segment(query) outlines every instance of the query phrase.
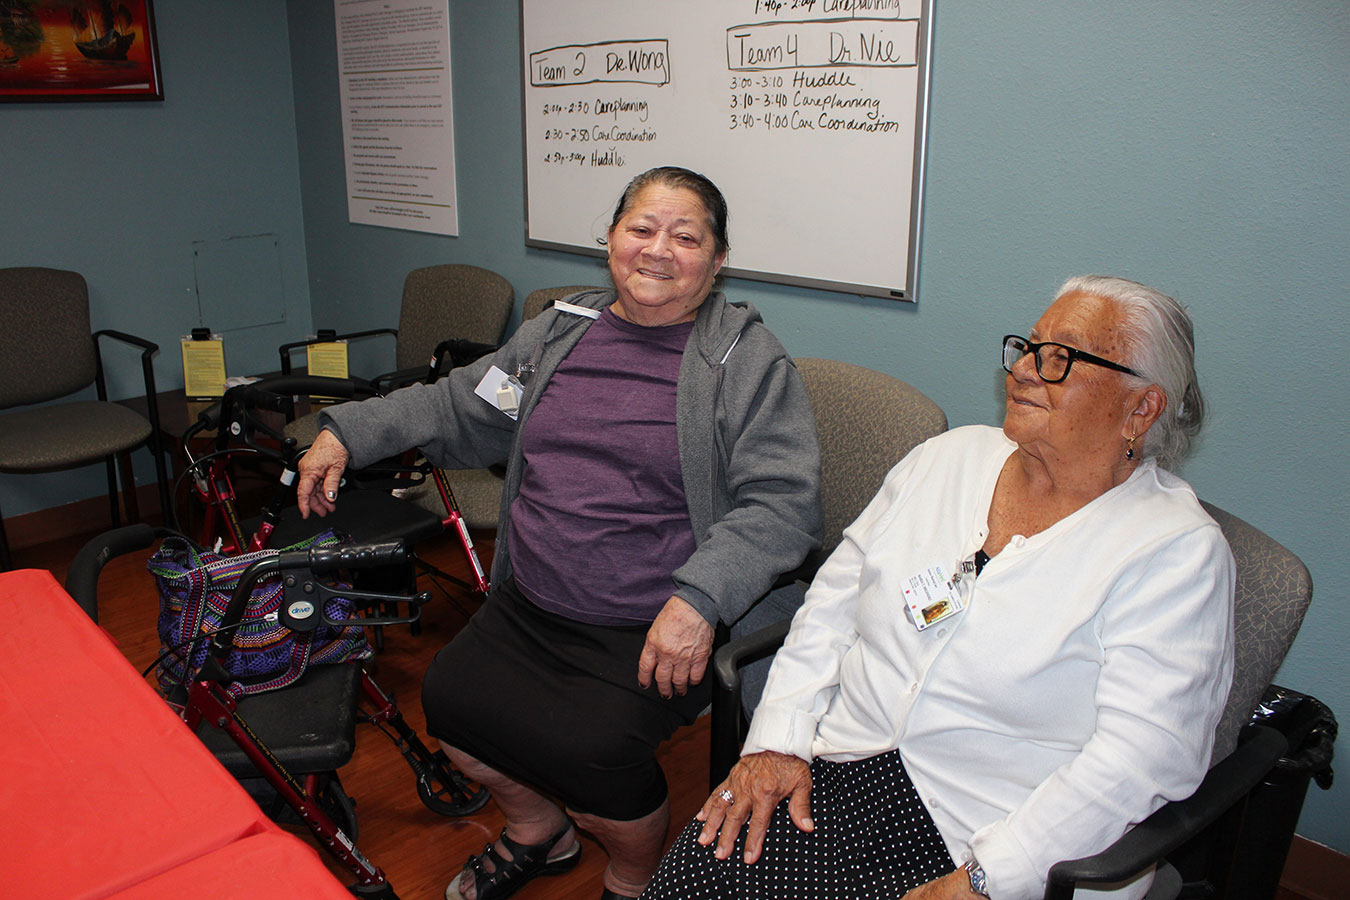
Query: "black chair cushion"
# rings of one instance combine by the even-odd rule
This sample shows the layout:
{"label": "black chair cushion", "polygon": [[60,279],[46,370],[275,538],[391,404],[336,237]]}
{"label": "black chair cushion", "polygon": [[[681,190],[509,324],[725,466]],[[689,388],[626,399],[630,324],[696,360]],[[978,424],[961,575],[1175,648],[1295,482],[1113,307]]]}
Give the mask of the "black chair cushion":
{"label": "black chair cushion", "polygon": [[0,472],[41,472],[94,462],[116,453],[133,448],[146,441],[151,431],[150,423],[143,416],[117,403],[96,401],[77,401],[0,414]]}

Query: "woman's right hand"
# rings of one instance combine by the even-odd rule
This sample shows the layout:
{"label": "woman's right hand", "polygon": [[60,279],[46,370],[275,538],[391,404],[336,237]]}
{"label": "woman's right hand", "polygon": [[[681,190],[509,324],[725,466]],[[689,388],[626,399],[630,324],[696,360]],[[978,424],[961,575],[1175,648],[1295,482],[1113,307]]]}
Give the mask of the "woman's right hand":
{"label": "woman's right hand", "polygon": [[[704,823],[697,841],[705,847],[717,839],[714,855],[719,859],[729,858],[742,827],[749,821],[743,860],[751,865],[759,858],[772,813],[784,797],[789,798],[789,814],[793,823],[802,831],[809,832],[815,830],[810,814],[811,775],[809,765],[799,757],[770,751],[764,751],[742,757],[722,784],[717,787],[695,818]],[[731,792],[731,800],[724,799],[723,793]]]}
{"label": "woman's right hand", "polygon": [[323,517],[334,510],[336,498],[342,475],[351,456],[331,431],[325,430],[320,432],[314,442],[301,458],[298,466],[297,505],[303,519],[312,511]]}

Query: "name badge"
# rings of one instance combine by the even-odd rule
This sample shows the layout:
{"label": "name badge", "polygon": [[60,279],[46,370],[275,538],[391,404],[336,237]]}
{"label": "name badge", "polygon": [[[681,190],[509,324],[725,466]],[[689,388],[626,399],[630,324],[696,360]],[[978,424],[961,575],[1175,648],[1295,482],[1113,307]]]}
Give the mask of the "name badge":
{"label": "name badge", "polygon": [[960,612],[963,605],[956,587],[946,574],[942,565],[935,565],[911,576],[906,580],[903,592],[906,605],[912,622],[917,630],[921,631]]}
{"label": "name badge", "polygon": [[517,420],[523,387],[517,378],[508,375],[497,366],[492,366],[476,386],[475,394],[486,401],[513,420]]}

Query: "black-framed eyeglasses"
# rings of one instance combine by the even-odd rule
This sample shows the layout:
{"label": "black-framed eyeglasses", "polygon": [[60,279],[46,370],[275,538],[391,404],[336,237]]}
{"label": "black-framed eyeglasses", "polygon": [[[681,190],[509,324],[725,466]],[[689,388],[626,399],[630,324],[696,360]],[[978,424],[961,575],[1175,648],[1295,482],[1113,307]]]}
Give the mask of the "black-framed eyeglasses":
{"label": "black-framed eyeglasses", "polygon": [[1042,380],[1048,383],[1058,383],[1065,379],[1075,361],[1081,361],[1139,377],[1139,373],[1130,368],[1079,349],[1055,342],[1032,342],[1026,338],[1012,334],[1003,336],[1002,367],[1011,374],[1015,364],[1026,354],[1034,354],[1036,371]]}

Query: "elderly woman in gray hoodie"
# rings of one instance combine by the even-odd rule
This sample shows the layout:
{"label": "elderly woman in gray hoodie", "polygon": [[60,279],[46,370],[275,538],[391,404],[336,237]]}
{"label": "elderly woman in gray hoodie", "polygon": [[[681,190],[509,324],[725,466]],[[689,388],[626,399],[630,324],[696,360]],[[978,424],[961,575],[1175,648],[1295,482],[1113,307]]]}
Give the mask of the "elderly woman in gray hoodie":
{"label": "elderly woman in gray hoodie", "polygon": [[658,744],[695,717],[708,701],[704,674],[717,622],[733,622],[819,542],[819,455],[811,410],[796,367],[750,305],[730,303],[713,287],[728,251],[726,201],[708,178],[673,166],[646,171],[627,186],[616,208],[607,241],[613,289],[576,293],[523,325],[503,348],[437,382],[334,408],[299,470],[298,499],[302,514],[331,512],[342,471],[414,447],[443,467],[508,466],[488,599],[467,626],[433,661],[422,688],[428,727],[458,768],[490,789],[507,822],[502,835],[469,860],[445,892],[449,899],[489,900],[510,895],[532,877],[571,869],[580,854],[576,825],[596,836],[609,855],[603,899],[637,897],[656,869],[669,819],[666,781],[653,755]]}

